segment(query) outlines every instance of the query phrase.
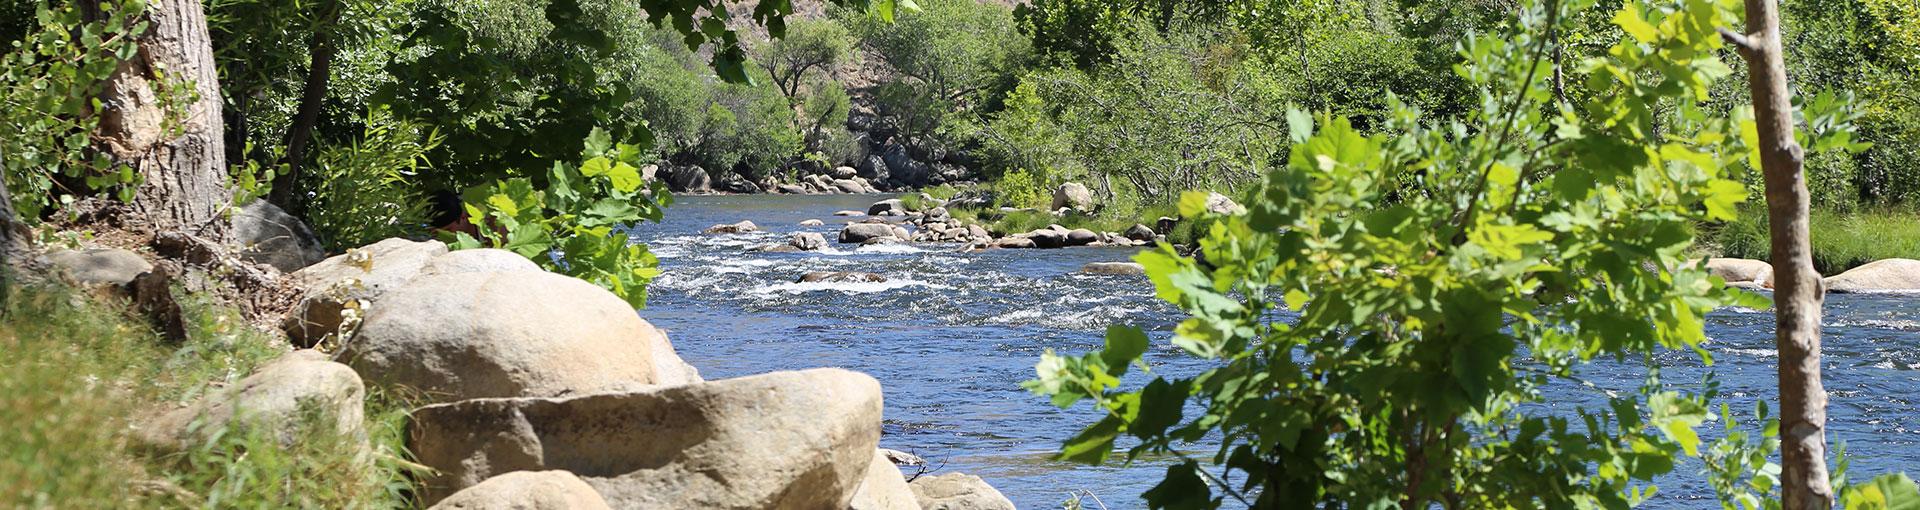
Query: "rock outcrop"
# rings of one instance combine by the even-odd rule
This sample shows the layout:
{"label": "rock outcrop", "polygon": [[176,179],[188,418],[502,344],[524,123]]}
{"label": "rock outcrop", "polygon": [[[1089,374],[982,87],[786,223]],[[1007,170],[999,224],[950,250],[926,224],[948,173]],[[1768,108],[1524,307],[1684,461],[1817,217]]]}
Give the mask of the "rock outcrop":
{"label": "rock outcrop", "polygon": [[473,398],[549,396],[631,388],[656,383],[651,341],[659,333],[637,316],[624,300],[591,283],[558,274],[525,271],[422,276],[383,296],[368,314],[360,330],[341,352],[339,357],[374,384],[414,388],[432,403]]}
{"label": "rock outcrop", "polygon": [[325,337],[339,332],[345,318],[342,313],[349,308],[362,309],[377,301],[379,297],[413,279],[433,259],[448,252],[446,245],[437,241],[418,242],[396,238],[390,238],[319,262],[289,275],[289,281],[301,296],[280,325],[297,347],[312,347]]}
{"label": "rock outcrop", "polygon": [[575,473],[617,508],[794,509],[847,509],[875,461],[882,407],[880,383],[865,375],[835,368],[776,373],[688,385],[558,398],[477,399],[423,407],[414,412],[412,449],[419,462],[438,471],[424,479],[423,496],[429,504],[495,476],[509,472],[558,469]]}
{"label": "rock outcrop", "polygon": [[549,471],[518,471],[496,476],[452,495],[432,506],[429,510],[611,510],[605,500],[590,486],[571,473],[565,471],[553,470]]}
{"label": "rock outcrop", "polygon": [[232,236],[241,246],[240,255],[244,260],[269,265],[283,272],[293,272],[324,259],[327,255],[316,234],[302,221],[264,200],[255,200],[240,208],[233,218]]}
{"label": "rock outcrop", "polygon": [[1913,292],[1920,292],[1920,260],[1895,258],[1875,261],[1854,268],[1824,280],[1829,292],[1844,293]]}
{"label": "rock outcrop", "polygon": [[[282,444],[289,444],[308,435],[323,433],[338,439],[365,443],[367,439],[363,428],[365,387],[360,377],[350,367],[330,361],[319,351],[301,350],[281,356],[235,384],[206,397],[188,407],[174,410],[138,427],[136,436],[145,446],[163,451],[184,451],[204,443],[213,434],[230,428],[272,432]],[[303,413],[320,413],[321,421],[309,422]],[[315,430],[311,426],[328,427]]]}
{"label": "rock outcrop", "polygon": [[979,477],[960,473],[952,473],[936,476],[923,476],[908,484],[923,510],[1017,510],[1011,501]]}

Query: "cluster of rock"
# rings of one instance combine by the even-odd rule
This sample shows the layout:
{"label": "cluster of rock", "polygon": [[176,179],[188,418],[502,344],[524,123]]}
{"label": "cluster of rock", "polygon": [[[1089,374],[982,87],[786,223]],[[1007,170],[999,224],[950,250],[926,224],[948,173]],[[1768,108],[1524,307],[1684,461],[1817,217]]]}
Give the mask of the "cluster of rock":
{"label": "cluster of rock", "polygon": [[[1828,293],[1897,293],[1920,292],[1920,260],[1897,258],[1890,258],[1871,262],[1823,279],[1823,285]],[[1710,258],[1698,263],[1711,274],[1720,277],[1731,287],[1750,289],[1770,289],[1774,287],[1773,265],[1764,261],[1734,258]]]}
{"label": "cluster of rock", "polygon": [[[194,403],[143,421],[134,434],[138,447],[164,452],[189,449],[221,431],[242,428],[273,431],[285,443],[317,436],[350,441],[372,458],[363,413],[369,386],[410,396],[423,406],[411,412],[409,449],[418,462],[433,469],[421,479],[421,500],[438,508],[839,508],[844,509],[1013,508],[1012,503],[976,478],[927,477],[911,484],[878,446],[883,405],[880,384],[868,375],[837,369],[787,371],[709,382],[679,358],[666,335],[639,317],[622,299],[588,282],[547,272],[515,253],[490,249],[451,251],[442,243],[389,239],[298,269],[287,276],[299,299],[282,324],[299,345],[333,349],[296,349],[238,382]],[[58,252],[47,257],[73,279],[99,285],[125,285],[153,267],[138,255],[122,250]],[[861,280],[862,274],[826,274],[816,278]]]}

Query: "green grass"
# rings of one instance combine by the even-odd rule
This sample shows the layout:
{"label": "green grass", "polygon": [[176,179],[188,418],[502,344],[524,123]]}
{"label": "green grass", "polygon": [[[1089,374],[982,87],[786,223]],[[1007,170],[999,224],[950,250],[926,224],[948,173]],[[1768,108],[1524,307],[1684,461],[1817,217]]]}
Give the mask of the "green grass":
{"label": "green grass", "polygon": [[374,445],[371,453],[305,426],[292,446],[281,446],[270,430],[230,430],[189,451],[161,456],[141,453],[131,446],[128,431],[147,415],[191,401],[247,376],[257,366],[280,355],[279,339],[248,327],[235,312],[198,299],[183,302],[189,317],[189,341],[171,346],[142,322],[130,319],[124,305],[86,293],[58,287],[20,286],[0,279],[0,285],[11,285],[0,308],[0,410],[0,506],[23,508],[104,508],[155,507],[238,508],[376,508],[407,506],[409,490],[402,468],[403,406],[378,398],[369,403],[367,428]]}
{"label": "green grass", "polygon": [[[1920,258],[1920,210],[1877,210],[1845,213],[1815,209],[1810,215],[1809,223],[1815,268],[1823,274],[1833,275],[1872,261],[1889,258]],[[1769,259],[1769,232],[1764,207],[1746,207],[1737,220],[1708,228],[1706,238],[1716,244],[1721,256],[1765,260]]]}

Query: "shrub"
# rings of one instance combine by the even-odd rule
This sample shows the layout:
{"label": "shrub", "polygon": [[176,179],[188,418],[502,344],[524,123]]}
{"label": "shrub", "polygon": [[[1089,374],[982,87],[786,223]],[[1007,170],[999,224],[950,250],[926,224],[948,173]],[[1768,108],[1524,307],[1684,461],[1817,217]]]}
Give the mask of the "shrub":
{"label": "shrub", "polygon": [[[96,99],[121,61],[134,55],[137,48],[132,39],[147,29],[144,2],[129,0],[111,5],[104,21],[84,21],[81,12],[72,3],[54,7],[35,1],[33,30],[16,41],[0,39],[0,99],[0,170],[17,212],[25,222],[37,222],[45,208],[54,203],[56,194],[74,195],[95,190],[116,190],[122,200],[129,199],[140,178],[129,167],[113,165],[105,154],[93,150],[92,134],[101,119],[94,115]],[[192,87],[175,83],[161,83],[162,104],[186,104]],[[169,107],[164,126],[172,130],[182,109]],[[10,4],[7,10],[30,10],[21,4]],[[30,27],[23,25],[8,30],[25,30]]]}
{"label": "shrub", "polygon": [[[1852,212],[1845,212],[1815,209],[1811,213],[1809,219],[1814,266],[1822,274],[1832,276],[1866,263],[1887,258],[1920,258],[1920,212],[1898,209],[1869,209]],[[1710,237],[1719,244],[1720,256],[1764,260],[1770,260],[1770,229],[1764,207],[1745,207],[1737,219],[1714,226]]]}
{"label": "shrub", "polygon": [[586,139],[579,166],[556,161],[547,175],[546,188],[537,190],[530,178],[514,178],[470,189],[464,194],[465,210],[480,233],[479,240],[465,233],[454,234],[454,249],[489,247],[506,249],[525,256],[552,272],[569,275],[606,288],[638,309],[646,304],[646,284],[659,273],[656,259],[645,247],[616,232],[642,220],[658,222],[671,199],[662,183],[656,181],[647,189],[639,171],[642,149],[634,145],[613,143],[605,131],[596,130]]}
{"label": "shrub", "polygon": [[955,133],[970,131],[971,116],[957,114],[975,111],[990,103],[1028,58],[1029,42],[1018,33],[1010,8],[971,0],[933,0],[920,3],[920,12],[900,12],[891,23],[851,10],[837,10],[837,16],[860,38],[861,44],[900,78],[882,83],[874,97],[884,113],[900,118],[903,138],[921,138],[939,135],[956,141]]}
{"label": "shrub", "polygon": [[428,202],[423,194],[418,171],[428,165],[428,155],[443,141],[439,133],[419,123],[397,118],[382,107],[367,112],[364,131],[358,139],[343,144],[322,146],[301,187],[309,191],[306,219],[322,239],[335,246],[351,247],[362,246],[387,238],[415,236],[425,231],[429,217]]}
{"label": "shrub", "polygon": [[1023,170],[1012,170],[1004,174],[993,186],[1001,206],[1020,208],[1044,208],[1050,205],[1051,196],[1045,179]]}

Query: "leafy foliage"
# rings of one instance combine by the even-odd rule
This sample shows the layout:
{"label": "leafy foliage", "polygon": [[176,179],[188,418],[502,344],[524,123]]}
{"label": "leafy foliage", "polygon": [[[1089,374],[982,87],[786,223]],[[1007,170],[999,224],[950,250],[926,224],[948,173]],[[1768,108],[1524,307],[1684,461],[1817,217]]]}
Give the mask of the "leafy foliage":
{"label": "leafy foliage", "polygon": [[[24,221],[34,222],[56,199],[57,194],[71,195],[93,190],[116,189],[123,200],[129,199],[140,178],[130,167],[112,165],[107,155],[93,150],[91,134],[101,120],[94,113],[102,107],[96,99],[122,61],[134,57],[139,48],[133,39],[146,31],[145,4],[137,0],[119,2],[102,21],[86,21],[74,5],[55,7],[40,2],[33,15],[37,30],[12,43],[5,56],[0,56],[0,132],[0,153],[6,157],[0,164],[15,206]],[[162,89],[189,90],[193,88],[174,86]],[[167,123],[179,121],[170,114]]]}
{"label": "leafy foliage", "polygon": [[309,223],[324,240],[336,246],[363,246],[386,238],[415,236],[426,230],[429,211],[417,171],[429,163],[427,155],[443,141],[439,134],[418,123],[397,118],[383,108],[368,112],[365,131],[360,138],[344,144],[322,148],[302,187],[313,195],[306,216]]}
{"label": "leafy foliage", "polygon": [[[1155,508],[1211,508],[1232,497],[1262,508],[1323,503],[1357,507],[1627,507],[1652,495],[1652,479],[1673,471],[1677,458],[1702,456],[1698,427],[1709,419],[1714,386],[1695,394],[1661,385],[1654,355],[1701,350],[1703,314],[1717,306],[1763,302],[1684,264],[1693,222],[1731,219],[1746,193],[1736,178],[1746,161],[1741,119],[1705,114],[1711,83],[1732,71],[1714,57],[1721,44],[1713,30],[1736,19],[1737,2],[1719,0],[1625,2],[1611,18],[1627,33],[1602,56],[1557,69],[1594,92],[1576,101],[1555,93],[1549,33],[1570,28],[1591,1],[1528,3],[1506,38],[1467,37],[1458,73],[1480,95],[1479,107],[1461,120],[1433,123],[1395,100],[1381,135],[1364,133],[1343,117],[1289,114],[1292,149],[1285,168],[1269,172],[1244,215],[1211,215],[1203,193],[1188,193],[1180,202],[1182,215],[1212,220],[1200,244],[1206,263],[1180,256],[1169,246],[1139,256],[1159,295],[1191,315],[1173,330],[1172,346],[1219,364],[1194,378],[1155,377],[1137,390],[1121,390],[1121,380],[1149,346],[1149,335],[1135,328],[1114,326],[1103,350],[1081,356],[1044,355],[1027,387],[1065,407],[1090,399],[1104,417],[1063,446],[1061,459],[1103,463],[1123,434],[1137,441],[1127,459],[1154,453],[1186,457],[1179,445],[1215,436],[1222,444],[1212,457],[1177,463],[1145,498]],[[1571,417],[1540,408],[1543,386],[1577,383],[1577,368],[1600,357],[1645,363],[1646,381],[1636,393],[1606,395],[1607,409],[1578,408]]]}
{"label": "leafy foliage", "polygon": [[659,274],[657,260],[644,245],[630,242],[625,235],[615,235],[619,228],[644,220],[658,222],[671,198],[657,180],[649,189],[640,174],[642,148],[635,145],[613,143],[607,132],[595,129],[585,142],[580,165],[556,161],[546,176],[547,188],[537,190],[530,178],[516,177],[468,190],[464,197],[466,212],[481,234],[479,240],[465,233],[457,233],[453,246],[457,249],[488,247],[505,249],[529,258],[550,271],[580,278],[606,288],[636,307],[645,306],[647,282]]}
{"label": "leafy foliage", "polygon": [[968,0],[934,0],[925,3],[920,12],[902,13],[890,23],[844,12],[839,16],[861,40],[861,44],[897,75],[900,79],[882,84],[874,96],[883,113],[900,118],[900,133],[909,139],[942,134],[956,140],[961,129],[949,126],[972,121],[964,113],[984,107],[1001,90],[1010,84],[1003,82],[1028,59],[1029,43],[1018,33],[1009,9]]}

